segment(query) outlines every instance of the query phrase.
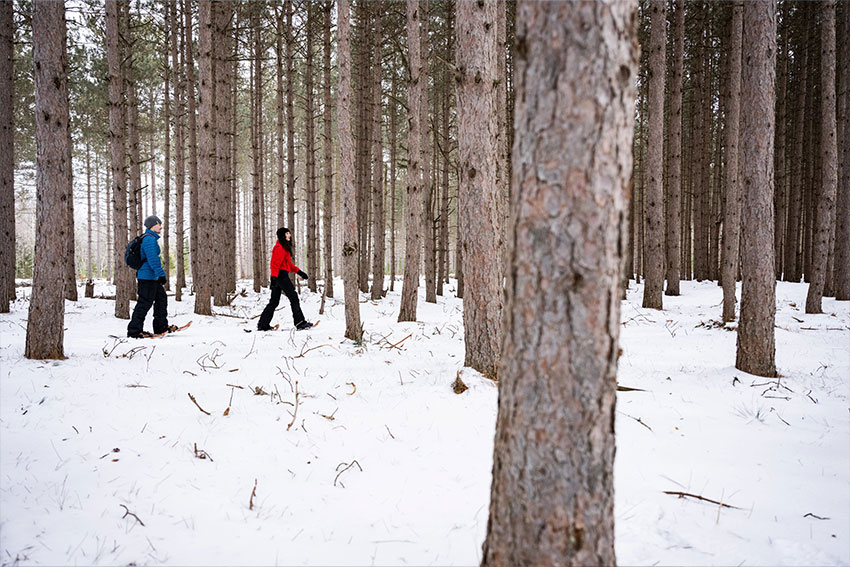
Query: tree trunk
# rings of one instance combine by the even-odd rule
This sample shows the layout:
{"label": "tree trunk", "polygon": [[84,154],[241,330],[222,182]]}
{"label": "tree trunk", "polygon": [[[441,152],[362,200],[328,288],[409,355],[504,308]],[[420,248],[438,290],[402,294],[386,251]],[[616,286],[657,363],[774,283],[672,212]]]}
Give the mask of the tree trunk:
{"label": "tree trunk", "polygon": [[196,247],[197,261],[195,265],[200,269],[193,275],[195,294],[194,313],[202,315],[212,315],[211,303],[212,281],[216,275],[211,270],[214,260],[214,212],[216,196],[216,133],[217,123],[215,70],[213,46],[215,21],[219,8],[217,0],[199,2],[198,63],[199,126],[198,135],[198,171],[199,177],[197,206],[198,210],[198,221],[197,234],[199,241]]}
{"label": "tree trunk", "polygon": [[728,55],[729,59],[728,70],[728,89],[725,119],[726,173],[726,191],[723,214],[723,238],[722,271],[721,275],[723,290],[722,320],[726,322],[735,320],[736,286],[739,263],[740,220],[741,210],[739,180],[739,162],[738,153],[740,118],[742,26],[742,5],[737,1],[732,7],[732,17],[730,26]]}
{"label": "tree trunk", "polygon": [[[250,98],[252,172],[252,242],[253,290],[258,293],[262,285],[265,259],[262,248],[262,241],[264,237],[262,230],[261,170],[260,166],[261,158],[260,154],[261,134],[259,123],[259,116],[262,111],[261,106],[261,61],[259,19],[258,3],[251,6],[250,29],[253,36],[253,55],[251,59],[251,80]],[[295,227],[290,228],[294,236]]]}
{"label": "tree trunk", "polygon": [[681,264],[680,227],[681,222],[682,152],[682,78],[683,74],[685,5],[683,0],[674,0],[674,21],[672,29],[673,41],[673,57],[670,90],[670,127],[668,151],[669,160],[668,171],[666,222],[666,274],[667,286],[664,294],[670,296],[678,296],[680,292]]}
{"label": "tree trunk", "polygon": [[333,148],[331,110],[331,21],[332,1],[327,1],[323,9],[323,40],[324,48],[323,52],[324,126],[324,138],[323,142],[324,156],[324,168],[325,186],[323,206],[323,227],[325,270],[324,278],[325,284],[324,292],[325,296],[330,298],[334,297],[333,280],[333,243]]}
{"label": "tree trunk", "polygon": [[461,1],[456,4],[457,58],[457,95],[459,194],[459,211],[464,227],[461,244],[463,248],[464,274],[469,287],[463,299],[465,363],[491,379],[497,379],[501,342],[502,284],[500,237],[503,219],[499,202],[501,197],[497,176],[499,118],[497,114],[497,41],[487,30],[496,17],[497,0],[485,0],[480,3]]}
{"label": "tree trunk", "polygon": [[385,232],[384,211],[384,194],[382,120],[382,72],[381,65],[383,52],[381,47],[382,39],[382,19],[383,5],[382,0],[377,0],[373,5],[376,15],[372,39],[373,43],[372,64],[372,69],[374,77],[373,91],[372,160],[372,184],[373,196],[372,200],[373,214],[373,260],[372,271],[373,277],[371,293],[371,300],[379,300],[383,297],[384,281]]}
{"label": "tree trunk", "polygon": [[284,63],[283,38],[286,32],[284,28],[284,10],[279,6],[275,6],[275,19],[276,23],[275,46],[276,80],[276,127],[277,203],[277,228],[286,226],[286,201],[284,138],[284,82],[283,67]]}
{"label": "tree trunk", "polygon": [[306,203],[307,231],[305,240],[307,255],[308,288],[313,292],[317,291],[316,280],[318,270],[317,253],[317,240],[315,236],[317,232],[316,203],[317,199],[317,191],[315,173],[314,99],[313,78],[314,69],[313,62],[313,28],[314,20],[312,3],[307,3],[306,38],[306,63],[305,82],[306,114],[305,118],[306,126],[306,141],[305,145],[306,155]]}
{"label": "tree trunk", "polygon": [[808,290],[806,302],[806,313],[822,313],[822,300],[825,285],[829,245],[834,224],[837,183],[837,158],[835,84],[835,0],[825,0],[818,4],[821,24],[821,56],[820,61],[821,93],[820,163],[821,169],[821,180],[815,193],[816,206],[812,244],[811,283]]}
{"label": "tree trunk", "polygon": [[[801,221],[803,186],[803,170],[805,119],[805,106],[807,87],[807,63],[808,51],[805,47],[805,41],[800,39],[795,51],[795,55],[797,71],[797,101],[794,120],[793,153],[791,164],[791,178],[786,230],[786,239],[784,249],[784,281],[798,282],[801,276],[799,258],[801,231]],[[801,13],[805,11],[800,7]]]}
{"label": "tree trunk", "polygon": [[196,110],[192,23],[191,14],[191,0],[182,0],[185,30],[184,54],[185,92],[185,99],[187,103],[188,125],[189,171],[190,213],[190,264],[193,284],[199,270],[198,259],[198,155]]}
{"label": "tree trunk", "polygon": [[634,27],[621,25],[634,19],[635,4],[524,2],[517,7],[516,134],[513,157],[511,250],[499,401],[489,519],[482,565],[615,565],[613,475],[614,453],[614,414],[619,326],[620,280],[624,262],[627,189],[631,172],[636,67]]}
{"label": "tree trunk", "polygon": [[840,167],[837,194],[834,272],[835,299],[845,301],[850,299],[850,37],[850,7],[843,5],[841,11],[843,22],[843,30],[841,43],[840,92],[841,126],[842,134],[839,147],[841,157],[839,161]]}
{"label": "tree trunk", "polygon": [[[788,50],[787,45],[787,31],[780,34],[783,44],[778,54],[777,81],[777,95],[774,162],[775,182],[775,206],[774,233],[775,273],[777,281],[782,277],[784,256],[783,247],[785,236],[787,185],[785,153],[786,149],[786,95]],[[783,28],[787,29],[786,15],[782,16]]]}
{"label": "tree trunk", "polygon": [[130,319],[129,302],[134,292],[131,271],[125,264],[123,255],[128,241],[128,202],[126,174],[125,129],[125,111],[123,73],[124,52],[123,41],[120,36],[119,29],[122,25],[119,13],[123,7],[115,0],[106,0],[106,21],[107,51],[109,82],[108,88],[109,104],[109,133],[111,162],[110,169],[111,177],[112,217],[113,237],[112,241],[113,275],[116,287],[115,317],[122,319]]}
{"label": "tree trunk", "polygon": [[35,106],[35,128],[37,148],[36,163],[36,244],[33,265],[33,284],[27,324],[25,357],[31,359],[64,359],[63,345],[64,333],[64,307],[67,241],[73,238],[73,225],[67,222],[67,203],[62,202],[71,194],[69,131],[69,101],[68,97],[65,8],[64,2],[45,0],[34,0],[32,10],[32,50]]}
{"label": "tree trunk", "polygon": [[371,159],[370,161],[371,145],[370,133],[372,118],[370,111],[371,103],[369,95],[372,87],[370,49],[370,15],[369,2],[359,0],[356,4],[356,19],[358,20],[356,50],[360,69],[357,75],[356,124],[356,162],[355,169],[357,192],[357,201],[359,240],[359,290],[365,293],[369,291],[368,283],[369,269],[369,242],[368,238],[370,205],[371,201],[370,179]]}
{"label": "tree trunk", "polygon": [[406,3],[407,13],[407,32],[410,73],[408,92],[408,176],[407,195],[408,199],[407,212],[404,276],[399,317],[399,322],[416,320],[419,279],[419,270],[421,246],[420,235],[422,231],[421,172],[421,114],[420,110],[421,98],[420,91],[422,87],[420,83],[422,64],[420,55],[419,0],[411,0]]}
{"label": "tree trunk", "polygon": [[[286,56],[287,76],[286,99],[287,147],[287,225],[295,236],[295,144],[294,107],[294,82],[295,78],[294,63],[294,57],[295,41],[292,22],[293,10],[292,0],[284,0],[284,10],[286,14]],[[290,280],[294,280],[296,275],[289,273]]]}
{"label": "tree trunk", "polygon": [[390,246],[390,275],[389,290],[394,292],[394,285],[396,273],[396,178],[397,152],[397,105],[396,101],[397,93],[397,84],[395,74],[392,74],[391,85],[392,94],[389,100],[390,124],[389,142],[390,146],[390,205],[391,209]]}
{"label": "tree trunk", "polygon": [[[92,242],[95,229],[92,225],[93,216],[92,205],[91,174],[91,161],[89,140],[87,138],[85,143],[86,153],[86,180],[87,220],[87,281],[90,282],[93,280],[93,267]],[[86,297],[91,297],[90,295],[86,294]]]}
{"label": "tree trunk", "polygon": [[14,66],[13,62],[14,50],[13,42],[14,38],[13,2],[1,2],[0,7],[0,218],[3,224],[0,233],[0,313],[8,313],[10,309],[9,301],[15,299],[15,263],[16,229],[14,191]]}
{"label": "tree trunk", "polygon": [[[431,132],[429,116],[430,103],[428,86],[430,73],[429,56],[430,51],[429,38],[429,1],[419,2],[421,28],[420,35],[421,40],[420,53],[422,60],[422,71],[419,81],[421,100],[419,108],[421,141],[420,150],[421,156],[420,160],[423,207],[422,227],[424,239],[424,257],[425,301],[429,303],[436,303],[436,273],[433,205],[433,186],[431,178]],[[493,19],[489,20],[491,26],[495,20],[495,10],[492,10]],[[491,134],[498,136],[498,132],[494,129]]]}
{"label": "tree trunk", "polygon": [[743,28],[747,31],[743,36],[742,54],[741,131],[748,134],[742,137],[741,156],[741,178],[743,182],[744,209],[741,253],[743,270],[740,318],[738,330],[736,368],[751,374],[772,377],[776,375],[774,323],[776,309],[773,246],[773,158],[776,36],[776,0],[759,0],[744,3]]}
{"label": "tree trunk", "polygon": [[348,0],[338,0],[338,94],[337,115],[340,156],[340,170],[343,210],[343,279],[345,302],[346,338],[359,342],[362,338],[362,329],[360,321],[358,283],[358,234],[354,180],[354,154],[351,127],[350,99],[351,95],[351,62],[349,8]]}
{"label": "tree trunk", "polygon": [[170,91],[171,73],[168,62],[170,52],[171,38],[175,32],[172,22],[168,16],[169,12],[169,5],[173,3],[164,4],[166,12],[164,16],[166,30],[162,52],[163,57],[164,81],[164,172],[164,183],[163,238],[163,260],[162,265],[167,277],[165,285],[166,290],[170,290],[170,268],[171,254],[170,245],[171,169],[171,95]]}
{"label": "tree trunk", "polygon": [[[185,161],[185,72],[181,72],[182,66],[178,56],[177,28],[178,23],[176,2],[169,2],[169,16],[174,32],[171,39],[171,57],[172,67],[175,71],[175,156],[175,233],[176,239],[175,246],[176,260],[175,301],[181,301],[183,289],[185,285],[184,249],[185,245],[184,224]],[[185,27],[180,26],[180,53],[185,42]]]}
{"label": "tree trunk", "polygon": [[209,253],[210,267],[219,258],[219,269],[208,271],[211,292],[216,306],[228,306],[228,274],[230,267],[228,229],[233,209],[230,182],[230,110],[231,90],[230,63],[232,47],[231,26],[234,4],[228,1],[213,4],[212,55],[214,85],[213,108],[215,128],[213,132],[214,136],[214,168],[215,174],[213,186],[214,194],[211,200]]}
{"label": "tree trunk", "polygon": [[644,308],[662,309],[664,274],[664,232],[663,144],[664,134],[664,76],[666,68],[665,30],[666,24],[666,0],[651,0],[649,5],[651,25],[649,53],[648,116],[646,211],[646,253],[645,284],[642,304]]}

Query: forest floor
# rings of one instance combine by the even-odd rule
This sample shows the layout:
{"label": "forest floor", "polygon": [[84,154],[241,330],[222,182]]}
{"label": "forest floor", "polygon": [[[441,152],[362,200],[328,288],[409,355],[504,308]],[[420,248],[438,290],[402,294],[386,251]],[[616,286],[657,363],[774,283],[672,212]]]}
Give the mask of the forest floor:
{"label": "forest floor", "polygon": [[[284,331],[251,334],[269,291],[239,297],[216,318],[192,315],[193,296],[180,303],[169,297],[170,323],[193,323],[186,331],[158,339],[124,340],[127,321],[114,319],[112,301],[91,298],[66,303],[65,361],[33,361],[23,358],[29,287],[21,287],[11,313],[0,315],[0,564],[339,565],[478,565],[487,522],[498,385],[463,367],[463,309],[450,284],[436,305],[419,302],[417,323],[396,323],[401,283],[379,303],[360,296],[365,335],[361,345],[344,339],[343,301],[328,299],[324,315],[318,315],[320,295],[301,292],[306,318],[322,323],[311,331],[291,332],[291,315],[285,300],[274,320]],[[719,323],[722,293],[714,282],[683,282],[681,297],[664,297],[665,311],[641,309],[642,286],[632,284],[622,308],[620,386],[637,389],[618,392],[616,421],[615,514],[617,559],[624,565],[848,565],[850,553],[850,303],[824,299],[825,315],[805,315],[806,284],[777,285],[776,357],[781,379],[767,380],[734,369],[736,333]],[[470,389],[457,396],[450,387],[458,372]],[[96,296],[112,292],[105,282],[98,282]]]}

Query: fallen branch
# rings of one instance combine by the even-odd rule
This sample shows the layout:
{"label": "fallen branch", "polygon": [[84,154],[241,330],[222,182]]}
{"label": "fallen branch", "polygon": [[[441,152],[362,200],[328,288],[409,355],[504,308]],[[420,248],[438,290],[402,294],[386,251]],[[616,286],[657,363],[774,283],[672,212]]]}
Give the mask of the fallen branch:
{"label": "fallen branch", "polygon": [[125,513],[122,517],[122,519],[127,517],[129,515],[134,517],[137,521],[140,524],[144,527],[145,525],[138,516],[134,513],[130,512],[126,505],[121,504],[119,505],[125,509]]}
{"label": "fallen branch", "polygon": [[244,356],[243,355],[243,359],[245,359],[253,353],[256,340],[256,334],[253,339],[251,348],[248,353]]}
{"label": "fallen branch", "polygon": [[387,425],[385,425],[385,429],[386,428],[388,432],[391,437],[391,438],[395,439],[394,435],[392,433]]}
{"label": "fallen branch", "polygon": [[253,510],[254,505],[253,502],[255,495],[256,497],[257,479],[255,479],[255,481],[249,501],[249,510]]}
{"label": "fallen branch", "polygon": [[389,348],[396,348],[400,350],[399,345],[406,340],[412,337],[412,333],[411,333],[396,343],[389,345]]}
{"label": "fallen branch", "polygon": [[651,427],[641,420],[641,418],[634,418],[636,417],[630,415],[623,412],[619,412],[619,413],[634,420],[645,427],[651,431],[653,431]]}
{"label": "fallen branch", "polygon": [[295,400],[294,409],[291,422],[287,425],[287,431],[289,431],[294,423],[296,419],[299,402],[300,394],[298,390],[298,382],[296,379],[295,384]]}
{"label": "fallen branch", "polygon": [[808,513],[803,516],[804,518],[809,517],[811,517],[820,520],[828,520],[831,518],[827,517],[821,517],[812,513]]}
{"label": "fallen branch", "polygon": [[[355,463],[362,473],[363,470],[358,461],[355,459],[349,464],[344,462],[339,464],[336,468],[337,471],[339,471],[335,478],[334,481],[334,486],[336,486],[338,478],[345,472],[351,468]],[[339,468],[344,465],[348,465],[340,472]],[[340,481],[340,485],[344,487],[344,486]]]}
{"label": "fallen branch", "polygon": [[[304,356],[307,353],[311,351],[319,348],[331,346],[332,345],[326,344],[322,344],[324,345],[319,345],[306,350],[302,350],[302,352],[298,355],[293,358],[300,358]],[[306,346],[306,342],[305,345],[303,346]]]}
{"label": "fallen branch", "polygon": [[204,450],[203,449],[199,450],[196,443],[194,443],[194,455],[196,458],[203,459],[208,459],[212,462],[214,462],[211,456]]}
{"label": "fallen branch", "polygon": [[718,505],[722,507],[733,509],[741,509],[738,507],[732,506],[721,502],[690,493],[675,491],[664,491],[664,494],[678,496],[679,498],[688,497],[696,499]]}
{"label": "fallen branch", "polygon": [[186,370],[184,370],[183,373],[185,374],[189,374],[189,375],[197,377],[198,376],[194,373],[190,371]]}
{"label": "fallen branch", "polygon": [[196,405],[201,412],[207,415],[211,415],[211,414],[202,408],[198,403],[194,396],[190,393],[188,393],[188,396],[192,402]]}

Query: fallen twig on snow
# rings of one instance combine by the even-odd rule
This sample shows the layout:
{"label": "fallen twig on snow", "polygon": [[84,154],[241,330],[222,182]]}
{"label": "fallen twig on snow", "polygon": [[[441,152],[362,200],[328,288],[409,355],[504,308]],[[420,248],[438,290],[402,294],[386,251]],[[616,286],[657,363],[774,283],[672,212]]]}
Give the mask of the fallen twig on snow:
{"label": "fallen twig on snow", "polygon": [[211,415],[211,414],[202,408],[198,403],[194,396],[190,393],[188,393],[188,396],[192,402],[196,405],[201,412],[207,415]]}
{"label": "fallen twig on snow", "polygon": [[622,386],[618,384],[617,387],[617,391],[642,391],[640,392],[646,391],[646,390],[624,386]]}
{"label": "fallen twig on snow", "polygon": [[703,497],[702,496],[684,492],[674,491],[663,491],[665,494],[677,496],[681,498],[687,497],[696,499],[718,505],[722,507],[733,509],[741,509],[741,508],[711,499]]}
{"label": "fallen twig on snow", "polygon": [[645,427],[651,431],[653,431],[651,427],[641,420],[641,418],[632,416],[623,412],[617,412],[619,413],[634,420]]}
{"label": "fallen twig on snow", "polygon": [[389,348],[395,348],[399,350],[400,350],[399,345],[403,342],[412,337],[412,333],[411,333],[399,341],[393,344],[389,344]]}
{"label": "fallen twig on snow", "polygon": [[346,382],[347,385],[351,385],[353,389],[351,393],[347,393],[347,395],[351,396],[355,394],[356,392],[356,385],[352,382]]}
{"label": "fallen twig on snow", "polygon": [[[348,470],[349,470],[355,463],[362,473],[363,470],[358,461],[355,458],[350,464],[343,462],[339,464],[336,468],[337,471],[339,471],[335,478],[334,481],[334,486],[337,486],[337,481],[341,475]],[[347,465],[341,472],[339,470],[341,466],[345,466],[343,465]],[[341,481],[339,484],[344,487]]]}
{"label": "fallen twig on snow", "polygon": [[[298,355],[293,358],[300,358],[304,356],[307,353],[313,350],[324,347],[328,347],[332,345],[326,344],[322,344],[324,345],[319,345],[306,350],[305,349],[304,351],[302,346],[302,352]],[[305,344],[304,346],[306,346],[306,342]]]}
{"label": "fallen twig on snow", "polygon": [[295,384],[295,399],[294,410],[292,414],[292,418],[291,422],[287,425],[287,431],[289,431],[294,423],[296,419],[299,402],[300,394],[298,390],[298,382],[296,379]]}
{"label": "fallen twig on snow", "polygon": [[229,402],[227,407],[223,413],[223,416],[227,416],[229,415],[233,397],[235,390],[234,386],[231,389],[231,394]]}
{"label": "fallen twig on snow", "polygon": [[385,425],[385,429],[386,428],[388,432],[391,437],[391,438],[395,439],[394,435],[392,433],[387,425]]}
{"label": "fallen twig on snow", "polygon": [[199,450],[196,443],[194,443],[194,455],[196,458],[203,459],[208,459],[212,462],[214,461],[213,460],[211,456],[204,450],[203,449]]}
{"label": "fallen twig on snow", "polygon": [[106,344],[103,348],[103,353],[105,358],[109,358],[116,348],[122,344],[127,342],[127,339],[123,338],[116,338],[111,348],[107,351]]}
{"label": "fallen twig on snow", "polygon": [[256,497],[257,479],[255,479],[255,481],[251,494],[249,501],[249,510],[253,510],[254,505],[253,502],[255,495]]}
{"label": "fallen twig on snow", "polygon": [[254,348],[256,340],[256,334],[253,338],[251,349],[249,351],[244,357],[243,355],[243,359],[247,359],[247,357],[251,355],[254,351]]}
{"label": "fallen twig on snow", "polygon": [[823,517],[816,515],[812,513],[808,513],[803,516],[804,518],[809,517],[811,517],[820,520],[828,520],[831,518],[827,517]]}
{"label": "fallen twig on snow", "polygon": [[144,527],[145,525],[141,519],[134,513],[130,512],[126,505],[121,504],[119,505],[125,509],[125,513],[122,517],[122,519],[127,517],[129,515],[134,517],[137,521],[140,524]]}

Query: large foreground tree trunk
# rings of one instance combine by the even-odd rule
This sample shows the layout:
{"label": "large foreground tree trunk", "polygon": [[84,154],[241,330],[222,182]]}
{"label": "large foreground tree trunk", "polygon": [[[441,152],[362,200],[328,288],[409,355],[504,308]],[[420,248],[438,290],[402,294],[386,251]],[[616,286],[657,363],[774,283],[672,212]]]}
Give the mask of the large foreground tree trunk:
{"label": "large foreground tree trunk", "polygon": [[497,178],[498,137],[497,96],[497,48],[495,36],[488,31],[489,24],[496,19],[497,0],[484,0],[480,3],[467,0],[456,3],[457,43],[456,53],[458,73],[457,94],[459,193],[459,213],[465,228],[462,234],[464,272],[468,288],[463,300],[465,363],[491,379],[496,379],[501,347],[502,287],[502,251],[500,247],[503,218],[499,201],[502,197]]}
{"label": "large foreground tree trunk", "polygon": [[408,153],[407,220],[406,224],[404,277],[401,298],[401,305],[398,321],[416,321],[421,251],[422,214],[421,187],[421,159],[420,144],[421,140],[420,87],[421,65],[419,19],[419,0],[407,1],[407,34],[410,69],[410,77],[408,89]]}
{"label": "large foreground tree trunk", "polygon": [[14,91],[13,40],[14,36],[13,19],[13,3],[9,1],[0,3],[0,220],[2,224],[0,231],[0,313],[9,313],[9,301],[15,298],[15,246],[16,240],[14,194],[14,134],[13,111]]}
{"label": "large foreground tree trunk", "polygon": [[114,313],[117,318],[130,319],[129,302],[135,291],[132,287],[132,271],[125,265],[123,256],[128,240],[128,210],[125,143],[125,114],[122,73],[124,52],[119,32],[120,24],[120,4],[115,0],[106,0],[106,28],[108,71],[109,122],[110,160],[113,225],[112,253],[116,290],[115,309]]}
{"label": "large foreground tree trunk", "polygon": [[839,147],[840,167],[837,197],[834,275],[834,284],[837,300],[850,300],[850,91],[850,43],[850,8],[845,4],[842,8],[843,26],[842,48],[840,78],[843,110],[841,114],[842,134]]}
{"label": "large foreground tree trunk", "polygon": [[744,3],[743,22],[741,117],[741,131],[747,133],[742,139],[740,159],[744,201],[741,248],[742,268],[742,285],[740,319],[738,330],[736,368],[760,376],[772,377],[776,375],[774,322],[775,316],[775,292],[774,255],[773,162],[776,32],[776,0],[752,0]]}
{"label": "large foreground tree trunk", "polygon": [[676,0],[674,4],[673,45],[673,56],[670,99],[671,103],[670,116],[668,179],[666,186],[666,248],[667,252],[666,273],[667,286],[664,293],[669,296],[679,296],[681,269],[681,232],[680,228],[681,218],[682,172],[682,87],[685,26],[684,21],[685,9],[684,0]]}
{"label": "large foreground tree trunk", "polygon": [[358,276],[358,234],[354,180],[354,153],[351,129],[351,112],[350,108],[351,86],[350,13],[348,0],[338,0],[338,115],[338,131],[340,151],[340,169],[343,210],[343,277],[346,326],[345,337],[359,342],[362,337],[359,309]]}
{"label": "large foreground tree trunk", "polygon": [[634,4],[622,2],[527,2],[517,5],[517,91],[515,111],[516,139],[513,150],[511,255],[489,521],[482,561],[483,565],[615,565],[613,492],[614,418],[621,276],[626,240],[627,187],[631,170],[636,64]]}
{"label": "large foreground tree trunk", "polygon": [[33,4],[33,68],[35,103],[35,120],[37,151],[36,158],[36,237],[33,273],[33,287],[29,310],[26,338],[25,357],[32,359],[64,359],[63,345],[64,331],[64,300],[66,280],[66,256],[68,239],[73,237],[73,225],[67,222],[67,205],[65,201],[71,193],[68,83],[67,77],[66,30],[64,1],[36,0]]}

